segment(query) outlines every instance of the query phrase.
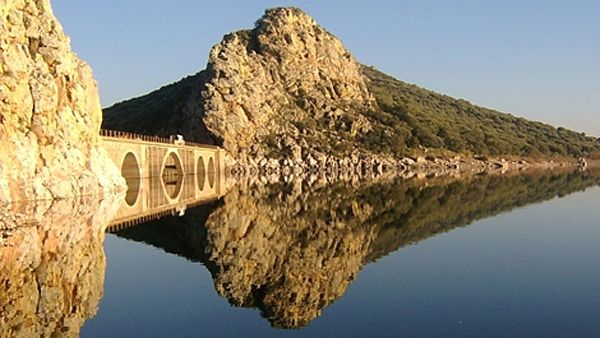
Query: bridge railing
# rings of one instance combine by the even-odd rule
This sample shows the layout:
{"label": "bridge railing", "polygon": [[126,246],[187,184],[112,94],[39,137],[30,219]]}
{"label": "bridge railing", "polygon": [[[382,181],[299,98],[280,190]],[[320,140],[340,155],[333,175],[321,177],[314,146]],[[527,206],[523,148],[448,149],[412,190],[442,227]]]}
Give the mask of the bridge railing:
{"label": "bridge railing", "polygon": [[176,143],[177,139],[174,135],[168,138],[152,135],[147,135],[134,133],[123,131],[116,130],[100,129],[100,135],[106,137],[119,138],[124,139],[139,140],[149,142],[168,144],[180,145],[200,147],[217,149],[219,147],[214,145],[208,144],[204,144],[186,141],[182,144]]}

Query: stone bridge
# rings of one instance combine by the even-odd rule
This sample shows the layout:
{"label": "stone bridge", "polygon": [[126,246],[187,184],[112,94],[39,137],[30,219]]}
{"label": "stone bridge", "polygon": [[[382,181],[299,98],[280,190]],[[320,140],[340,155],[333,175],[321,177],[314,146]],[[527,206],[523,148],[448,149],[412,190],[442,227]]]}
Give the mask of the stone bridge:
{"label": "stone bridge", "polygon": [[125,199],[118,213],[109,226],[109,230],[135,224],[159,217],[165,214],[182,213],[190,204],[198,204],[216,199],[224,194],[224,161],[225,151],[215,146],[190,143],[174,138],[168,139],[117,131],[102,130],[101,134],[104,147],[127,181],[128,188]]}

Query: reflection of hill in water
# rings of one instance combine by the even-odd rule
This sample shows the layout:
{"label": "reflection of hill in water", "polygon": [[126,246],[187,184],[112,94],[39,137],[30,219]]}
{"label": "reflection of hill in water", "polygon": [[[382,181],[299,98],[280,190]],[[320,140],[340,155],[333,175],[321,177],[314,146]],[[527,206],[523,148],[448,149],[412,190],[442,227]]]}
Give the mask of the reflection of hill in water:
{"label": "reflection of hill in water", "polygon": [[118,232],[119,236],[146,242],[195,261],[203,262],[212,273],[217,291],[236,306],[258,307],[274,326],[288,328],[302,327],[318,316],[323,308],[342,295],[364,265],[403,246],[514,208],[568,194],[600,183],[600,176],[592,173],[567,173],[544,172],[518,176],[476,176],[464,180],[438,179],[423,181],[415,180],[357,184],[342,183],[321,187],[306,188],[301,184],[247,188],[235,187],[221,202],[191,210],[182,219],[173,218]]}

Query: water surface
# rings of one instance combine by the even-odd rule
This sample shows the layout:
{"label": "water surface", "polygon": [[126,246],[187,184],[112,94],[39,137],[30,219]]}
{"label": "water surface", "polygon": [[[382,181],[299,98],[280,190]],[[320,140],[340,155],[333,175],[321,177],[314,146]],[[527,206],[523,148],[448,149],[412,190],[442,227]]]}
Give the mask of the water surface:
{"label": "water surface", "polygon": [[[523,175],[477,176],[465,179],[393,180],[325,184],[300,182],[252,186],[236,185],[224,196],[185,210],[183,216],[167,216],[141,224],[111,228],[104,239],[104,252],[85,256],[95,262],[107,259],[102,283],[94,283],[102,296],[90,304],[98,311],[83,317],[81,336],[97,337],[294,336],[474,336],[598,336],[600,332],[600,265],[596,262],[600,254],[600,176],[593,172],[546,172]],[[18,323],[18,316],[7,316],[5,310],[2,314],[5,325]],[[38,305],[30,317],[43,322]],[[15,295],[2,302],[14,304]],[[22,276],[8,279],[15,284]]]}

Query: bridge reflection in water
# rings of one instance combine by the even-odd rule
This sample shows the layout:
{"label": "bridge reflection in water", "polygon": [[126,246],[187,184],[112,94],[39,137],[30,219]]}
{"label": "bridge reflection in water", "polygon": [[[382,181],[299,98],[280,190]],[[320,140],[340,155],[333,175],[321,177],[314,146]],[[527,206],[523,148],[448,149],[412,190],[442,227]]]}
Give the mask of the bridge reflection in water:
{"label": "bridge reflection in water", "polygon": [[187,207],[207,202],[218,198],[224,194],[224,151],[216,146],[192,143],[173,138],[169,139],[118,131],[102,130],[101,133],[104,147],[115,164],[121,169],[121,173],[127,182],[128,188],[125,198],[116,216],[109,224],[108,230],[112,231],[158,218],[165,215],[176,214],[183,214]]}

